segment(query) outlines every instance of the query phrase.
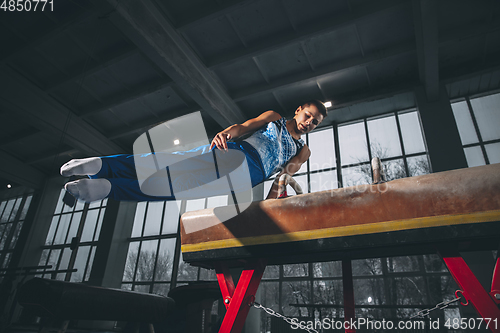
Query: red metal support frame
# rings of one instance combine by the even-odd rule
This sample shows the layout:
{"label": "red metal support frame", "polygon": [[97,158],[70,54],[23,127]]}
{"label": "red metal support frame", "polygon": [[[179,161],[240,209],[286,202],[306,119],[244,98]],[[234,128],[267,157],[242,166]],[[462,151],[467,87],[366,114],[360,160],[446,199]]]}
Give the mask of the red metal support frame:
{"label": "red metal support frame", "polygon": [[224,303],[227,311],[230,301],[233,296],[235,289],[234,283],[231,275],[227,266],[227,265],[220,263],[216,263],[216,275],[218,280]]}
{"label": "red metal support frame", "polygon": [[352,264],[350,259],[343,259],[342,262],[342,271],[344,303],[344,325],[346,333],[355,333],[356,331],[355,327],[346,326],[346,322],[347,323],[355,322],[355,311],[354,290],[353,285]]}
{"label": "red metal support frame", "polygon": [[234,285],[232,277],[226,264],[221,262],[216,265],[216,272],[223,299],[227,310],[226,314],[220,328],[219,333],[240,333],[244,325],[245,320],[252,304],[255,300],[255,296],[266,266],[266,259],[259,259],[259,260],[247,263],[241,274],[236,287]]}
{"label": "red metal support frame", "polygon": [[[490,293],[486,292],[486,291],[477,279],[474,274],[464,260],[457,251],[446,249],[439,249],[438,253],[444,261],[455,281],[463,291],[463,294],[467,301],[471,303],[479,315],[486,320],[487,318],[491,319],[489,329],[493,332],[500,333],[500,328],[495,320],[500,318],[500,310]],[[499,267],[497,258],[497,265],[493,276],[492,289],[498,286],[499,280],[498,273]]]}
{"label": "red metal support frame", "polygon": [[497,257],[492,279],[492,282],[490,295],[494,301],[498,306],[500,303],[500,248],[497,252]]}

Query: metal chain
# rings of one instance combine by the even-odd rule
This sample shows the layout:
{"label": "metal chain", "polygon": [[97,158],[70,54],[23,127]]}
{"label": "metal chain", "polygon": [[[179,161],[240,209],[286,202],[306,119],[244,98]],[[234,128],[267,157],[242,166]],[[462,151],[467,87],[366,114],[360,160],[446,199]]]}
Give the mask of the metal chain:
{"label": "metal chain", "polygon": [[[305,327],[304,325],[297,322],[294,322],[292,318],[284,316],[270,308],[264,306],[257,302],[254,302],[249,305],[253,305],[255,308],[264,310],[268,314],[282,319],[286,322],[291,325],[296,325],[300,328],[310,333],[319,333],[317,330],[310,328]],[[429,313],[435,310],[442,310],[446,308],[451,304],[460,301],[463,297],[457,297],[449,301],[445,301],[438,304],[432,308],[419,311],[418,313],[410,318],[411,319],[419,317],[423,318],[429,315]]]}
{"label": "metal chain", "polygon": [[294,322],[292,318],[284,316],[270,308],[268,308],[254,301],[251,305],[258,309],[262,309],[264,311],[268,314],[282,319],[289,324],[298,326],[298,328],[302,329],[310,333],[319,333],[317,330],[310,328],[305,327],[304,325],[296,321]]}
{"label": "metal chain", "polygon": [[430,312],[436,310],[441,310],[446,308],[452,303],[457,302],[461,300],[461,297],[456,297],[458,298],[452,299],[452,300],[439,303],[434,307],[429,309],[425,309],[418,312],[417,313],[417,314],[409,318],[411,319],[419,317],[422,318],[429,315]]}

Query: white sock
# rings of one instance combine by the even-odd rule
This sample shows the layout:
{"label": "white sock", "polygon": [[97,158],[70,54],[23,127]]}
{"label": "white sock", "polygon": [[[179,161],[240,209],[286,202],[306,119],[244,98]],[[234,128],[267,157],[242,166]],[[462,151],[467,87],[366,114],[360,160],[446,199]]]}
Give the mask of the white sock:
{"label": "white sock", "polygon": [[102,166],[102,162],[101,158],[97,157],[90,157],[92,158],[77,159],[73,159],[63,165],[60,169],[60,174],[65,177],[69,177],[75,175],[95,175],[100,171]]}
{"label": "white sock", "polygon": [[111,183],[107,179],[101,178],[103,179],[81,179],[76,181],[65,183],[65,189],[76,198],[83,201],[87,202],[91,202],[104,199],[110,193],[111,187]]}

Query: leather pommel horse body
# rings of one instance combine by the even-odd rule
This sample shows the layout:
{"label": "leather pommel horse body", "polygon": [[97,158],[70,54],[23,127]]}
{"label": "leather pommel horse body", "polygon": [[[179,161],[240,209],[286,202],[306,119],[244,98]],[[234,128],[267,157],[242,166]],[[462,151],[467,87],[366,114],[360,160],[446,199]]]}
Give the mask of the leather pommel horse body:
{"label": "leather pommel horse body", "polygon": [[[280,264],[422,254],[439,253],[464,293],[464,297],[470,301],[483,318],[500,318],[500,312],[495,294],[500,294],[500,266],[498,259],[493,278],[491,292],[486,292],[472,273],[464,274],[464,270],[471,271],[457,252],[479,250],[498,250],[500,237],[500,164],[484,166],[443,172],[395,180],[380,184],[364,185],[294,196],[289,198],[254,202],[242,213],[222,223],[217,216],[225,216],[224,211],[233,207],[220,207],[185,213],[181,218],[181,240],[184,261],[196,266],[216,268],[220,286],[228,309],[221,332],[239,332],[243,324],[238,312],[248,312],[248,300],[254,295],[266,264]],[[250,270],[247,286],[241,286],[239,304],[234,304],[242,279],[235,290],[227,267],[249,265],[242,275]],[[230,323],[228,317],[231,308],[236,311]],[[254,284],[255,290],[249,290]]]}

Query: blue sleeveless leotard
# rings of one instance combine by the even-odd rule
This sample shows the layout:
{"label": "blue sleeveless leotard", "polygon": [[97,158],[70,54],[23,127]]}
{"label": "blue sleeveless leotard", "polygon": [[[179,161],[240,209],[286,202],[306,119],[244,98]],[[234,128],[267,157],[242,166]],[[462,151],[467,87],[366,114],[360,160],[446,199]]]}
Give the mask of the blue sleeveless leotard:
{"label": "blue sleeveless leotard", "polygon": [[278,120],[270,123],[255,132],[249,137],[242,141],[249,143],[257,152],[263,165],[264,178],[265,180],[287,164],[290,159],[300,152],[305,143],[302,139],[296,140],[289,132],[286,127],[286,121],[284,117]]}
{"label": "blue sleeveless leotard", "polygon": [[[289,160],[301,150],[305,142],[301,139],[297,140],[293,138],[286,128],[286,120],[282,118],[276,121],[271,122],[256,131],[252,135],[245,139],[227,143],[229,149],[234,149],[243,152],[246,158],[252,186],[255,186],[268,178],[287,164]],[[143,193],[139,187],[135,167],[136,160],[148,155],[119,155],[100,157],[103,163],[100,171],[95,175],[89,177],[93,179],[100,178],[106,178],[112,183],[112,189],[108,196],[116,200],[147,201],[155,201],[174,200],[175,197],[150,196]],[[192,150],[184,152],[175,152],[170,154],[188,156],[197,156],[196,160],[200,160],[200,169],[193,164],[189,164],[189,170],[185,170],[188,178],[196,183],[197,179],[206,184],[206,180],[214,175],[203,176],[203,163],[213,163],[213,157],[208,144]],[[170,184],[164,184],[171,187],[178,185],[182,188],[183,179],[171,179]],[[159,155],[168,153],[155,153]],[[191,172],[193,177],[188,177]]]}

